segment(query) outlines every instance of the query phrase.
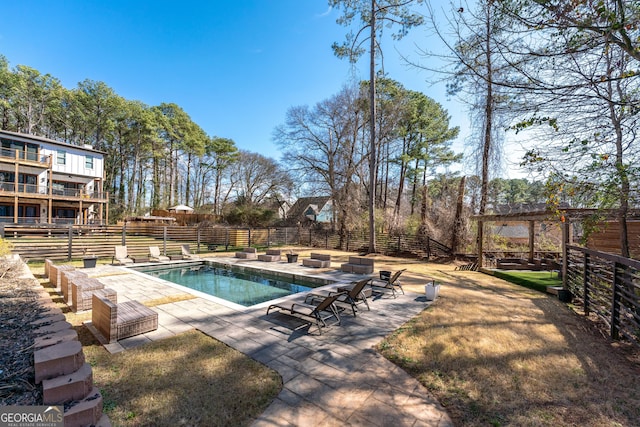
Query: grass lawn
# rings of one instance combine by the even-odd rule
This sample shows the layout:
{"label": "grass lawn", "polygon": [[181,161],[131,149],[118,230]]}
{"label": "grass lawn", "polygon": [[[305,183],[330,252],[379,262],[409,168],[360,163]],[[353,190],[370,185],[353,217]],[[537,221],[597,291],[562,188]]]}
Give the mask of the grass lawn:
{"label": "grass lawn", "polygon": [[[421,270],[442,282],[439,299],[434,304],[382,341],[377,348],[384,356],[403,368],[427,387],[447,410],[456,426],[638,426],[640,418],[640,358],[637,350],[633,351],[618,343],[611,343],[589,322],[552,296],[506,282],[496,277],[478,272],[452,271],[448,266],[409,267],[414,271]],[[545,277],[534,279],[547,286],[549,272]],[[406,290],[411,288],[411,277],[402,282]]]}
{"label": "grass lawn", "polygon": [[493,274],[497,277],[505,280],[509,282],[542,292],[546,292],[547,286],[562,286],[562,281],[555,272],[543,271],[494,271]]}

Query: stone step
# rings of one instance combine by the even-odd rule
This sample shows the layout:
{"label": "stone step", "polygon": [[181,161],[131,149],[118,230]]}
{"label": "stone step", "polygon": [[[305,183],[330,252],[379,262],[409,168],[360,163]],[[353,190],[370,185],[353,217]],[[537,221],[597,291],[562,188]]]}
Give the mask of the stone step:
{"label": "stone step", "polygon": [[81,400],[88,396],[93,387],[92,367],[86,362],[77,371],[67,375],[63,375],[52,379],[46,379],[42,381],[43,391],[43,403],[46,405],[55,405],[67,403],[76,400]]}
{"label": "stone step", "polygon": [[67,410],[64,415],[64,427],[71,427],[96,426],[102,418],[103,403],[103,399],[99,391],[96,387],[93,387],[88,396]]}
{"label": "stone step", "polygon": [[78,370],[84,364],[85,360],[81,343],[77,341],[70,341],[57,344],[38,350],[34,352],[35,383],[39,383],[45,379],[50,379],[62,375],[70,374]]}
{"label": "stone step", "polygon": [[38,350],[47,347],[64,342],[74,341],[78,341],[78,335],[75,329],[66,329],[57,332],[45,335],[46,336],[39,337],[34,340],[34,350]]}
{"label": "stone step", "polygon": [[46,307],[42,303],[39,304],[42,310],[40,313],[41,316],[50,316],[59,314],[63,314],[62,310],[54,303],[52,301],[50,296],[48,299],[49,305],[48,303]]}
{"label": "stone step", "polygon": [[66,320],[66,318],[63,313],[59,313],[50,315],[46,315],[35,321],[31,322],[31,325],[37,328],[43,326],[45,326],[52,323]]}
{"label": "stone step", "polygon": [[38,336],[49,334],[72,328],[72,326],[69,322],[65,321],[58,321],[48,325],[42,326],[34,330],[33,333]]}

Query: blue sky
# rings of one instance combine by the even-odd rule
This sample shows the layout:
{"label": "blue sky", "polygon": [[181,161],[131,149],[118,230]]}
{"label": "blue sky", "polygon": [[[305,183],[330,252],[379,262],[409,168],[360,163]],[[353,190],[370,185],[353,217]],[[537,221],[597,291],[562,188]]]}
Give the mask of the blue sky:
{"label": "blue sky", "polygon": [[[11,66],[26,65],[59,78],[65,87],[72,88],[85,79],[103,81],[120,96],[152,105],[168,102],[178,103],[209,135],[234,139],[238,147],[279,159],[280,153],[271,138],[274,127],[284,122],[286,111],[295,105],[312,105],[337,93],[351,79],[369,79],[365,61],[355,68],[332,54],[331,43],[343,40],[347,29],[335,23],[340,11],[329,9],[325,0],[249,0],[227,1],[95,1],[44,1],[21,0],[3,3],[0,30],[0,53],[7,57]],[[405,64],[400,55],[417,58],[415,45],[432,46],[439,41],[421,29],[414,29],[410,38],[400,43],[384,41],[385,68],[390,77],[401,82],[405,87],[423,92],[442,104],[452,116],[452,124],[464,130],[454,146],[459,151],[468,128],[467,114],[461,104],[446,99],[443,85],[432,87],[427,81],[428,75]]]}

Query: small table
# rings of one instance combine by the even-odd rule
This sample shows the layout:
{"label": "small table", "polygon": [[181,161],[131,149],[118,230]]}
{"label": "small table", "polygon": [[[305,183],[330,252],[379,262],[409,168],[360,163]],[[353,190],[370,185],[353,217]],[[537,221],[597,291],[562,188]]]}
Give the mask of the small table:
{"label": "small table", "polygon": [[134,262],[135,263],[142,263],[149,262],[150,260],[148,256],[132,256],[130,257]]}
{"label": "small table", "polygon": [[167,255],[170,259],[171,260],[182,260],[184,258],[183,255],[179,254],[169,254]]}

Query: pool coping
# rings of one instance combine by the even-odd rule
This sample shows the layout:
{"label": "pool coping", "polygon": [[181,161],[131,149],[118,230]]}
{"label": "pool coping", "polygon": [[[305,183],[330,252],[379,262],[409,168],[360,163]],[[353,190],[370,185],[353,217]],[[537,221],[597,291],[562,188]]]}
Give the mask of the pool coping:
{"label": "pool coping", "polygon": [[[321,285],[312,289],[320,291],[330,289],[339,284],[354,282],[368,276],[350,274],[338,271],[338,276],[335,275],[335,271],[331,269],[323,269],[308,272],[314,274],[308,274],[285,271],[278,269],[279,266],[286,266],[290,268],[300,267],[300,264],[294,265],[285,262],[275,263],[266,263],[261,261],[240,259],[229,257],[216,257],[215,259],[203,258],[196,260],[181,260],[158,263],[144,263],[124,266],[126,270],[172,287],[193,295],[216,303],[237,311],[253,310],[267,307],[272,304],[281,302],[295,297],[304,292],[299,292],[273,299],[249,306],[245,306],[178,284],[153,276],[146,274],[142,271],[135,270],[138,268],[174,268],[191,265],[200,265],[204,263],[225,268],[233,268],[267,274],[292,281],[299,277],[308,282],[316,282]],[[307,269],[309,267],[301,267]]]}

